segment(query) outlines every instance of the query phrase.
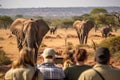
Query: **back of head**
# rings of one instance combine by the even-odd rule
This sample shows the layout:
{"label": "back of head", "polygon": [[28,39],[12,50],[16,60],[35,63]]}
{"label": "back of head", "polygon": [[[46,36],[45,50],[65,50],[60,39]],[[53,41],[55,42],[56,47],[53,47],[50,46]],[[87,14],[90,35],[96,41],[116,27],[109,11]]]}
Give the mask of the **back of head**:
{"label": "back of head", "polygon": [[110,52],[108,48],[104,47],[101,47],[97,49],[96,52],[95,57],[95,61],[101,64],[108,64],[108,63],[110,59]]}
{"label": "back of head", "polygon": [[85,61],[87,58],[87,51],[84,49],[77,49],[75,52],[75,53],[74,57],[76,61]]}
{"label": "back of head", "polygon": [[62,56],[64,59],[65,60],[69,59],[73,59],[74,50],[65,50],[62,54]]}

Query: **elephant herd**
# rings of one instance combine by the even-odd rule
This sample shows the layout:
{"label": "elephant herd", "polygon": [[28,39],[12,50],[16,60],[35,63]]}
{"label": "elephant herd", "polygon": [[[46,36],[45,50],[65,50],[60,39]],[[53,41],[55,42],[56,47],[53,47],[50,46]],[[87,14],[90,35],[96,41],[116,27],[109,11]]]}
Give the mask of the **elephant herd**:
{"label": "elephant herd", "polygon": [[[19,50],[19,52],[22,48],[27,47],[31,49],[34,49],[35,51],[33,58],[34,58],[34,61],[36,64],[37,60],[38,50],[43,38],[45,35],[50,29],[47,23],[42,19],[29,19],[19,18],[17,19],[12,23],[10,27],[10,32],[11,30],[12,34],[16,36],[18,48]],[[89,20],[85,21],[80,21],[78,20],[74,22],[73,25],[73,26],[76,30],[79,40],[80,44],[86,44],[87,42],[89,31],[94,27],[94,23],[93,22]]]}

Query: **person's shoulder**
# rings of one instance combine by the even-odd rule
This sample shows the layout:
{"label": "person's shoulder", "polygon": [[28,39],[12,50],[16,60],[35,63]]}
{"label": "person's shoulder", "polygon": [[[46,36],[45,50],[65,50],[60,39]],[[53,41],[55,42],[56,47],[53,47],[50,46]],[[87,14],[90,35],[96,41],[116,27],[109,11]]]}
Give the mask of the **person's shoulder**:
{"label": "person's shoulder", "polygon": [[68,67],[64,70],[70,70],[76,67],[74,66],[76,65],[73,65]]}
{"label": "person's shoulder", "polygon": [[94,69],[89,69],[84,71],[83,71],[81,75],[79,76],[78,80],[93,80],[90,78],[92,78],[97,75],[95,73],[93,70]]}
{"label": "person's shoulder", "polygon": [[83,73],[82,71],[82,75],[90,75],[95,74],[94,70],[92,68],[87,70],[86,69]]}
{"label": "person's shoulder", "polygon": [[37,67],[41,67],[43,65],[41,64],[37,64]]}
{"label": "person's shoulder", "polygon": [[13,69],[8,70],[5,74],[4,78],[6,79],[4,80],[11,80],[12,78],[13,73]]}
{"label": "person's shoulder", "polygon": [[59,70],[62,70],[62,68],[57,66],[52,67],[55,68]]}
{"label": "person's shoulder", "polygon": [[11,76],[13,73],[14,69],[11,68],[11,69],[6,72],[5,77],[6,78],[11,77]]}
{"label": "person's shoulder", "polygon": [[51,68],[55,71],[62,72],[63,72],[63,69],[61,67],[55,66]]}
{"label": "person's shoulder", "polygon": [[35,70],[35,67],[31,66],[32,65],[27,65],[27,68],[23,68],[23,69],[30,70]]}
{"label": "person's shoulder", "polygon": [[93,67],[89,65],[87,65],[85,64],[84,67],[91,68]]}
{"label": "person's shoulder", "polygon": [[115,72],[120,73],[120,69],[115,67],[114,67],[112,68],[111,68],[113,72]]}

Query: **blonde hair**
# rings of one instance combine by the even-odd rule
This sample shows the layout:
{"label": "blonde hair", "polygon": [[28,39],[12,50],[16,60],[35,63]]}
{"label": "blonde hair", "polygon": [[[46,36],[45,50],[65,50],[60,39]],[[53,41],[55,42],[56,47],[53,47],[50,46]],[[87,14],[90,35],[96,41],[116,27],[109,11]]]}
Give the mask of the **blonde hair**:
{"label": "blonde hair", "polygon": [[23,67],[27,67],[26,64],[33,66],[34,66],[34,57],[33,59],[34,55],[33,57],[34,53],[34,50],[28,48],[24,48],[20,51],[20,55],[19,58],[15,61],[13,62],[12,67],[13,68]]}

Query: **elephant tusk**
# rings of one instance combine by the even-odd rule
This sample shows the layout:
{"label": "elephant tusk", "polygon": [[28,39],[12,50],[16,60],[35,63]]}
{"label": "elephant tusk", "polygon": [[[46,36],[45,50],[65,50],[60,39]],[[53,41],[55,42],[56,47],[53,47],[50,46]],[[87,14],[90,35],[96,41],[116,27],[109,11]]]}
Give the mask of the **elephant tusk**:
{"label": "elephant tusk", "polygon": [[38,49],[38,43],[36,42],[35,44]]}

